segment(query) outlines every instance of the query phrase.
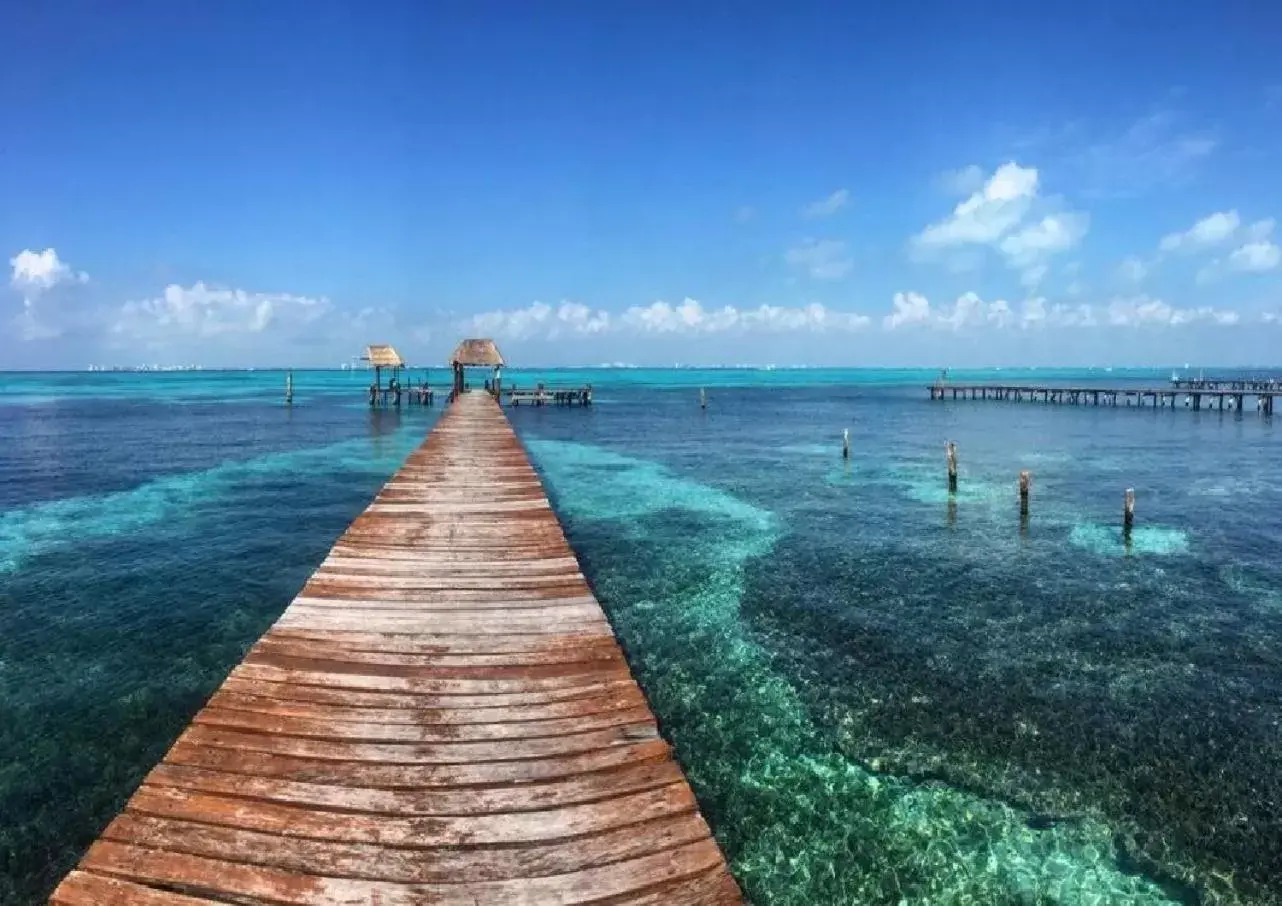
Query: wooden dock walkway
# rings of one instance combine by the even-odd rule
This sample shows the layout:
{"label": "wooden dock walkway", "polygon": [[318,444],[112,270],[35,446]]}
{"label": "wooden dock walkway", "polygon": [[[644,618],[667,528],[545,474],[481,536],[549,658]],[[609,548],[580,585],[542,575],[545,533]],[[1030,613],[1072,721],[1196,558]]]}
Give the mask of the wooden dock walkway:
{"label": "wooden dock walkway", "polygon": [[200,904],[379,904],[715,904],[740,902],[740,893],[562,532],[534,469],[491,395],[470,391],[449,407],[429,436],[341,538],[283,615],[249,652],[50,898],[58,906],[196,906]]}
{"label": "wooden dock walkway", "polygon": [[1282,379],[1275,377],[1230,378],[1181,378],[1175,377],[1170,382],[1174,389],[1188,391],[1192,390],[1213,391],[1221,390],[1253,393],[1258,391],[1275,392],[1282,392]]}
{"label": "wooden dock walkway", "polygon": [[590,406],[592,402],[592,385],[570,388],[548,388],[541,384],[532,389],[520,389],[515,386],[504,388],[502,392],[506,395],[510,405],[517,406],[523,403],[538,406],[553,404],[557,406]]}
{"label": "wooden dock walkway", "polygon": [[1247,397],[1254,398],[1256,409],[1267,415],[1273,415],[1276,398],[1282,396],[1282,387],[1247,389],[1205,389],[1077,387],[1073,386],[934,383],[928,386],[931,400],[989,400],[1021,402],[1025,401],[1073,405],[1163,407],[1176,408],[1179,400],[1184,398],[1189,408],[1197,410],[1214,408],[1244,411]]}

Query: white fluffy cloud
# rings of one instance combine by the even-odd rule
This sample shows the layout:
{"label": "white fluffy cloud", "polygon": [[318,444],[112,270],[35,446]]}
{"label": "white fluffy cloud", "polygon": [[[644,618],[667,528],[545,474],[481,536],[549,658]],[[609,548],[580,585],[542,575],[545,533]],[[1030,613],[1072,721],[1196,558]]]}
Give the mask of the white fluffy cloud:
{"label": "white fluffy cloud", "polygon": [[869,317],[856,313],[835,311],[817,303],[796,307],[765,305],[744,309],[729,305],[707,309],[698,300],[687,298],[675,304],[660,300],[644,306],[634,306],[617,315],[592,309],[578,303],[566,302],[556,307],[537,302],[525,308],[484,313],[469,318],[458,326],[469,332],[505,339],[555,339],[560,336],[602,334],[661,335],[700,335],[736,332],[783,332],[833,330],[853,331],[868,326]]}
{"label": "white fluffy cloud", "polygon": [[1061,303],[1048,304],[1043,296],[1026,300],[1022,303],[1019,318],[1019,326],[1026,328],[1034,328],[1046,326],[1055,327],[1093,327],[1099,323],[1092,306],[1085,304],[1068,305]]}
{"label": "white fluffy cloud", "polygon": [[170,284],[159,297],[125,303],[119,311],[110,331],[117,337],[156,344],[183,338],[207,339],[230,334],[258,334],[275,329],[295,329],[315,322],[330,312],[332,307],[327,299],[280,293],[262,293],[233,289],[217,289],[198,282],[190,287]]}
{"label": "white fluffy cloud", "polygon": [[480,313],[469,318],[461,325],[466,333],[518,340],[536,336],[552,338],[565,335],[583,336],[601,333],[611,328],[611,319],[608,312],[591,309],[581,303],[566,301],[555,307],[539,301],[524,308]]}
{"label": "white fluffy cloud", "polygon": [[12,268],[11,284],[25,292],[46,290],[65,282],[85,282],[88,278],[87,274],[73,271],[67,264],[60,260],[54,248],[48,248],[40,252],[25,249],[9,260]]}
{"label": "white fluffy cloud", "polygon": [[973,292],[965,293],[951,303],[936,308],[918,292],[895,293],[891,313],[882,320],[887,330],[916,325],[956,330],[983,328],[1093,327],[1107,325],[1119,327],[1178,326],[1200,323],[1228,326],[1240,323],[1238,312],[1208,307],[1180,308],[1146,295],[1115,298],[1105,306],[1054,304],[1048,304],[1045,298],[1037,297],[1025,300],[1016,311],[1005,299],[986,302]]}
{"label": "white fluffy cloud", "polygon": [[923,323],[929,320],[931,316],[931,309],[929,301],[923,296],[914,292],[899,292],[894,295],[892,302],[892,312],[883,319],[883,326],[888,329],[894,329],[901,326]]}
{"label": "white fluffy cloud", "polygon": [[10,259],[11,271],[10,284],[21,293],[23,308],[16,321],[20,335],[26,341],[50,339],[60,336],[63,331],[56,314],[49,310],[50,302],[46,297],[60,284],[88,282],[88,275],[74,270],[59,258],[54,247],[39,252],[27,249],[20,252]]}
{"label": "white fluffy cloud", "polygon": [[1008,302],[1001,300],[986,302],[974,292],[965,293],[949,304],[938,308],[933,307],[927,298],[916,292],[900,292],[892,298],[892,312],[883,319],[883,327],[888,330],[917,325],[925,325],[956,330],[975,327],[1007,327],[1019,321]]}
{"label": "white fluffy cloud", "polygon": [[733,306],[706,309],[696,300],[688,298],[676,306],[659,300],[649,305],[629,308],[622,317],[622,325],[648,333],[717,333],[731,331],[787,331],[832,329],[857,330],[867,325],[871,319],[859,314],[835,311],[817,303],[799,307],[761,305],[756,308],[740,309]]}
{"label": "white fluffy cloud", "polygon": [[1035,168],[1024,168],[1011,161],[1000,166],[984,184],[956,206],[949,217],[929,226],[914,238],[914,244],[921,249],[947,248],[969,244],[991,244],[1021,223],[1027,213],[1038,190],[1039,175]]}
{"label": "white fluffy cloud", "polygon": [[[1199,283],[1213,282],[1232,272],[1247,273],[1260,273],[1273,270],[1282,264],[1282,247],[1270,240],[1276,224],[1272,217],[1257,221],[1238,231],[1237,212],[1229,212],[1231,216],[1228,221],[1221,221],[1211,233],[1217,237],[1213,244],[1221,244],[1232,238],[1243,242],[1225,257],[1213,259],[1198,271],[1196,278]],[[1207,218],[1198,225],[1202,225],[1212,218]],[[1232,229],[1228,229],[1231,220]]]}
{"label": "white fluffy cloud", "polygon": [[1159,247],[1162,252],[1196,253],[1221,248],[1232,242],[1236,247],[1230,253],[1213,258],[1198,270],[1196,278],[1197,283],[1207,283],[1220,279],[1233,272],[1263,272],[1275,269],[1282,263],[1282,249],[1270,239],[1277,223],[1271,218],[1261,219],[1244,227],[1236,209],[1212,214],[1198,221],[1187,231],[1169,234],[1161,239]]}
{"label": "white fluffy cloud", "polygon": [[807,239],[799,245],[789,249],[785,253],[786,263],[803,270],[814,280],[837,280],[846,276],[854,265],[849,256],[844,242],[830,239],[821,240]]}
{"label": "white fluffy cloud", "polygon": [[[1052,203],[1039,198],[1039,174],[1036,169],[1009,162],[999,167],[992,175],[955,207],[950,216],[927,227],[912,239],[910,246],[917,258],[931,258],[947,251],[951,255],[945,259],[952,263],[958,249],[986,245],[1002,255],[1008,266],[1021,272],[1021,282],[1027,287],[1036,287],[1048,273],[1050,258],[1078,245],[1089,229],[1089,217],[1081,211],[1045,211]],[[970,167],[953,175],[953,182],[957,184],[975,180],[976,175]]]}
{"label": "white fluffy cloud", "polygon": [[1277,245],[1267,240],[1260,240],[1247,243],[1233,251],[1228,258],[1228,265],[1231,269],[1239,271],[1260,272],[1271,270],[1279,266],[1282,261],[1282,249]]}
{"label": "white fluffy cloud", "polygon": [[1002,239],[998,247],[1012,265],[1021,268],[1034,266],[1047,257],[1074,247],[1086,233],[1089,225],[1089,217],[1077,211],[1048,215],[1013,232]]}
{"label": "white fluffy cloud", "polygon": [[1009,305],[1004,299],[985,303],[976,293],[968,292],[959,297],[949,306],[939,313],[940,324],[956,330],[976,326],[1006,327],[1013,323],[1014,317]]}
{"label": "white fluffy cloud", "polygon": [[1216,212],[1198,221],[1186,231],[1168,234],[1160,240],[1159,247],[1163,252],[1193,252],[1214,247],[1231,239],[1240,225],[1240,218],[1236,210]]}
{"label": "white fluffy cloud", "polygon": [[824,198],[807,205],[802,211],[803,216],[814,218],[831,216],[847,205],[851,193],[845,188],[840,188]]}
{"label": "white fluffy cloud", "polygon": [[1238,324],[1240,317],[1237,312],[1209,307],[1185,308],[1175,307],[1160,299],[1141,295],[1127,298],[1116,298],[1109,303],[1106,310],[1107,323],[1116,326],[1177,326],[1196,323],[1208,323],[1222,325]]}

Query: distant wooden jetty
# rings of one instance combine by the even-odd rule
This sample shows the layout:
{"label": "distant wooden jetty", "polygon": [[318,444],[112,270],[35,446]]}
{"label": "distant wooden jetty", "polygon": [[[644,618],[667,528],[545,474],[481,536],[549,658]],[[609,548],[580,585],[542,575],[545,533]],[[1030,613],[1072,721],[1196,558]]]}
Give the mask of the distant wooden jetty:
{"label": "distant wooden jetty", "polygon": [[1186,378],[1173,377],[1170,383],[1175,390],[1195,391],[1235,391],[1251,393],[1260,392],[1282,392],[1282,379],[1275,377],[1255,378]]}
{"label": "distant wooden jetty", "polygon": [[579,387],[548,387],[539,383],[535,388],[529,389],[513,387],[504,388],[503,392],[509,404],[516,406],[523,404],[541,406],[550,404],[558,406],[590,406],[592,402],[592,388],[590,384]]}
{"label": "distant wooden jetty", "polygon": [[1024,401],[1071,405],[1177,407],[1182,398],[1193,411],[1208,408],[1244,410],[1247,398],[1251,398],[1260,412],[1272,415],[1277,396],[1282,396],[1282,385],[1260,386],[1253,389],[1239,388],[1196,388],[1176,387],[1154,388],[1116,388],[1037,385],[979,384],[957,384],[946,382],[937,382],[928,386],[931,400],[971,400]]}
{"label": "distant wooden jetty", "polygon": [[492,394],[463,391],[425,441],[342,536],[290,606],[234,670],[50,899],[60,906],[194,906],[207,903],[408,906],[412,904],[716,904],[741,902],[738,888],[581,572],[537,476]]}

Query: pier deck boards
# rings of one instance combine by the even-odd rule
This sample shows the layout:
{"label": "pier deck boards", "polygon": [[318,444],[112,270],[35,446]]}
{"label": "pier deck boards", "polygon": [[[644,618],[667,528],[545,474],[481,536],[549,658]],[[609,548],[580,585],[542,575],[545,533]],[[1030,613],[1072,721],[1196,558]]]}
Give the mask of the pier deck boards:
{"label": "pier deck boards", "polygon": [[50,898],[58,906],[244,904],[713,904],[741,902],[738,888],[581,572],[536,474],[497,404],[487,394],[465,393],[343,536],[275,625],[257,642]]}
{"label": "pier deck boards", "polygon": [[1276,399],[1282,396],[1282,386],[1261,384],[1253,389],[1147,388],[1124,387],[935,383],[928,386],[931,400],[985,400],[1104,406],[1130,406],[1160,408],[1176,408],[1182,399],[1193,410],[1216,408],[1242,412],[1248,407],[1247,399],[1253,400],[1256,409],[1266,415],[1273,415]]}

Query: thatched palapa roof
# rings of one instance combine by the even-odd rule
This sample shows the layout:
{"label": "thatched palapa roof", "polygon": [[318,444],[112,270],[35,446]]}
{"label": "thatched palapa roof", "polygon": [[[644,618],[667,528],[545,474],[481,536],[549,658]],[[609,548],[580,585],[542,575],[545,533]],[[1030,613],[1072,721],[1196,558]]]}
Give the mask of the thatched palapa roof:
{"label": "thatched palapa roof", "polygon": [[366,354],[363,358],[369,362],[372,367],[404,367],[406,363],[392,345],[383,345],[369,345],[366,350]]}
{"label": "thatched palapa roof", "polygon": [[466,339],[460,342],[452,354],[450,360],[451,366],[456,364],[468,367],[498,367],[506,364],[493,339]]}

